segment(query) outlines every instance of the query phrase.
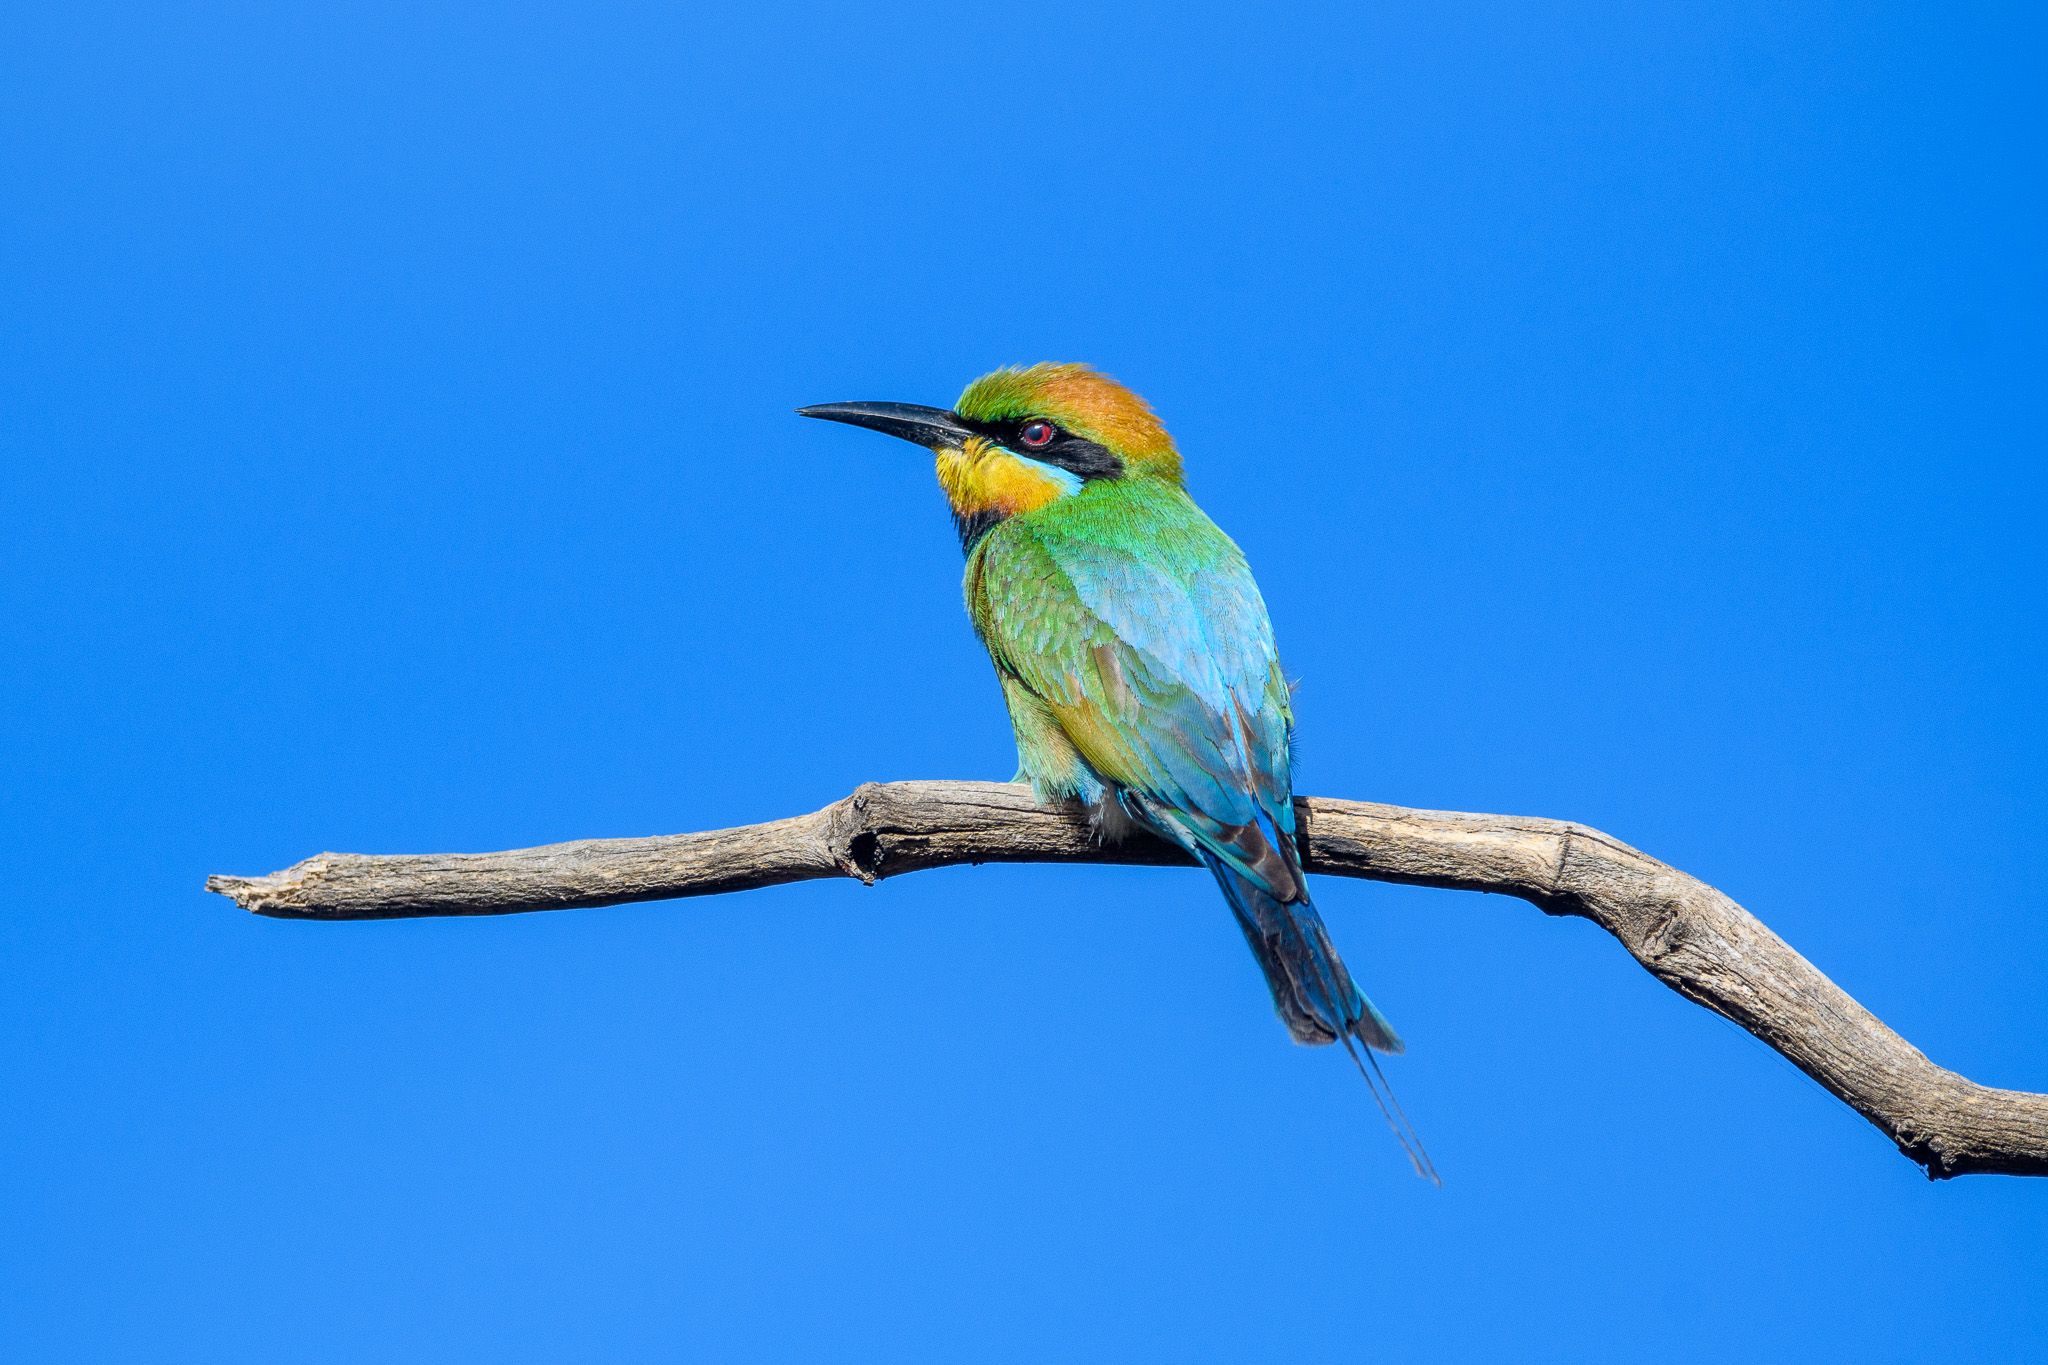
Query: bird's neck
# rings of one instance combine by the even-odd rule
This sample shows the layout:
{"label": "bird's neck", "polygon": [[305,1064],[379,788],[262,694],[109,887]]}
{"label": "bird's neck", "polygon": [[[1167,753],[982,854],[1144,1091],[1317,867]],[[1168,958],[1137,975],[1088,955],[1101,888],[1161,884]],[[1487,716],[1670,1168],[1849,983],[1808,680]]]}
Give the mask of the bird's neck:
{"label": "bird's neck", "polygon": [[936,471],[960,534],[964,549],[971,550],[980,537],[1004,520],[1043,509],[1063,498],[1079,495],[1085,485],[1081,477],[1067,470],[1019,456],[989,441],[970,440],[962,450],[941,450],[936,456]]}

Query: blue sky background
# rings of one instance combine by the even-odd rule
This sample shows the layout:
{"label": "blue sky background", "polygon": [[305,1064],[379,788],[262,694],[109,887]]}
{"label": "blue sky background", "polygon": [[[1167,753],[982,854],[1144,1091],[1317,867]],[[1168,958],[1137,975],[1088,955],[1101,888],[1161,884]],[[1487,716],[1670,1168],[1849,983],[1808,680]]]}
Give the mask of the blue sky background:
{"label": "blue sky background", "polygon": [[1000,867],[497,921],[314,925],[255,920],[199,889],[209,871],[264,872],[319,850],[444,851],[717,826],[814,809],[868,778],[1008,776],[1013,760],[995,686],[958,606],[958,552],[927,466],[912,450],[793,418],[797,403],[864,397],[944,403],[998,362],[1091,360],[1152,397],[1183,444],[1197,495],[1251,555],[1299,688],[1305,791],[1588,820],[1727,889],[1936,1060],[1989,1083],[2048,1089],[2043,568],[2043,20],[2034,6],[1361,6],[1192,13],[1184,6],[78,5],[17,12],[0,81],[0,439],[4,911],[0,936],[0,1355],[21,1360],[941,1359],[2016,1358],[2048,1339],[2048,1184],[1980,1177],[1938,1186],[1774,1053],[1658,986],[1596,929],[1497,899],[1329,881],[1318,892],[1346,956],[1413,1045],[1395,1078],[1448,1183],[1415,1181],[1340,1056],[1290,1047],[1226,913],[1197,873]]}

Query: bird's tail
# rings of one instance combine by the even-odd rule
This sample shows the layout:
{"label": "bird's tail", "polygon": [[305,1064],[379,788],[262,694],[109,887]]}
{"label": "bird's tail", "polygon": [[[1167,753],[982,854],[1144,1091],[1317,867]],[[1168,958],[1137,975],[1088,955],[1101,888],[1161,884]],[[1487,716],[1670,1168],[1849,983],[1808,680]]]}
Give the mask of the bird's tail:
{"label": "bird's tail", "polygon": [[1364,1078],[1378,1106],[1419,1174],[1441,1184],[1433,1165],[1380,1068],[1374,1052],[1401,1053],[1405,1046],[1390,1024],[1357,987],[1330,940],[1317,909],[1305,898],[1285,903],[1254,880],[1213,856],[1205,856],[1267,981],[1276,1009],[1297,1042],[1313,1045],[1341,1042]]}
{"label": "bird's tail", "polygon": [[1405,1046],[1387,1021],[1356,986],[1331,943],[1318,912],[1307,899],[1283,902],[1254,880],[1214,858],[1207,860],[1265,976],[1277,1010],[1297,1042],[1317,1046],[1352,1037],[1378,1052],[1401,1053]]}

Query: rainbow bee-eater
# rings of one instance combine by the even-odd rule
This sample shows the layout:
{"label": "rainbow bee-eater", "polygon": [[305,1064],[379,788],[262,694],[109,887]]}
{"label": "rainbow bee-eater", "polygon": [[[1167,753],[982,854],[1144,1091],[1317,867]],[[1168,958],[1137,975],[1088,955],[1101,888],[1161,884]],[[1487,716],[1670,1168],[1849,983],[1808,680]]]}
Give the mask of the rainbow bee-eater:
{"label": "rainbow bee-eater", "polygon": [[[973,626],[993,661],[1015,734],[1021,772],[1041,802],[1084,802],[1107,838],[1140,827],[1183,848],[1213,874],[1266,978],[1279,1015],[1297,1042],[1400,1053],[1402,1040],[1354,982],[1310,899],[1297,847],[1291,769],[1292,705],[1264,602],[1240,549],[1190,498],[1177,448],[1147,402],[1109,378],[1078,364],[1000,369],[971,383],[951,410],[894,402],[833,403],[801,408],[800,414],[870,428],[930,449],[966,555],[965,598]],[[1409,1154],[1432,1176],[1418,1143]]]}

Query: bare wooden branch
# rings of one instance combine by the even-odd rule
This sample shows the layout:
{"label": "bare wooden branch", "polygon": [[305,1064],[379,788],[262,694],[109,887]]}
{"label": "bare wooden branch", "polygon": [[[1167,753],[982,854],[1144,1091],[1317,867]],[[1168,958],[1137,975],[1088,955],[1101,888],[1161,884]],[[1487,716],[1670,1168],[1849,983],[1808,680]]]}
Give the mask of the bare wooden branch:
{"label": "bare wooden branch", "polygon": [[[1555,820],[1427,811],[1325,798],[1298,801],[1309,871],[1383,881],[1511,895],[1552,914],[1584,917],[1608,931],[1657,979],[1762,1039],[1875,1125],[1935,1179],[1970,1173],[2048,1174],[2048,1095],[1987,1088],[1932,1063],[1726,895],[1594,829]],[[1150,839],[1099,847],[1080,812],[1039,806],[1021,784],[929,781],[871,784],[813,814],[740,828],[648,838],[582,841],[500,853],[403,856],[322,854],[265,877],[210,877],[207,886],[259,915],[326,920],[510,913],[722,893],[822,877],[877,879],[939,866],[996,861],[1187,864],[1180,851]]]}

